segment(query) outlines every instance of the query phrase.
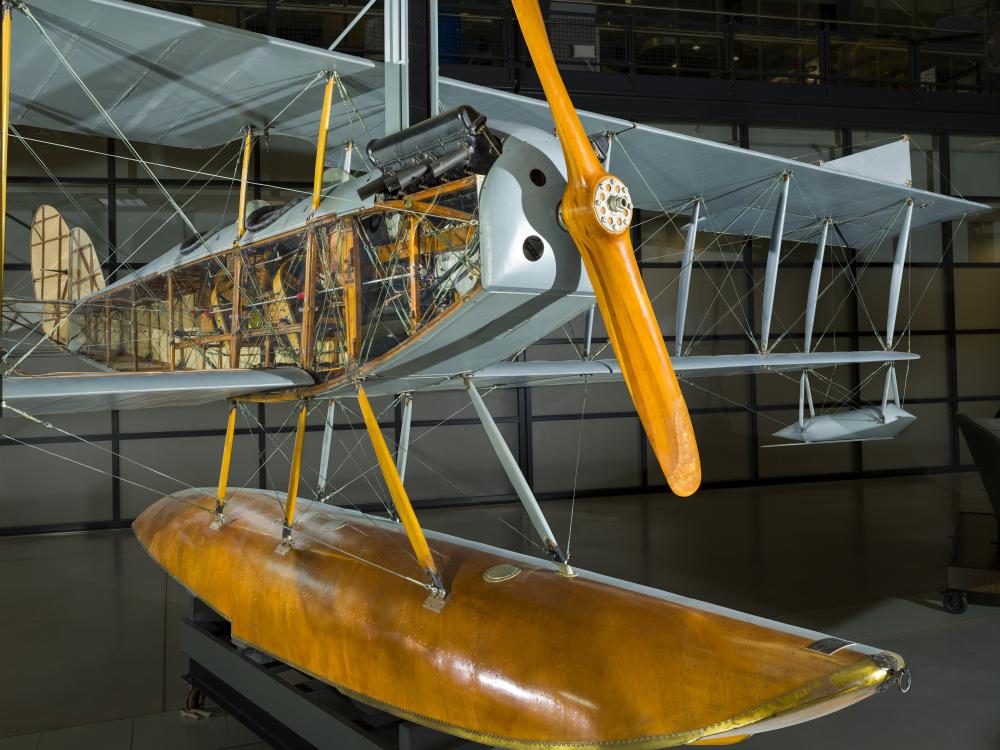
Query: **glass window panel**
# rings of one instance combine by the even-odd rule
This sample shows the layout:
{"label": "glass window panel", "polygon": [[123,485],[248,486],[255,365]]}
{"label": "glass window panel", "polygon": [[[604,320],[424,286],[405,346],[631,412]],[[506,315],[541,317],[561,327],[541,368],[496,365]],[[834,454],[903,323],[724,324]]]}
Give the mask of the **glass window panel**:
{"label": "glass window panel", "polygon": [[916,404],[905,407],[918,418],[895,440],[870,441],[862,443],[864,470],[887,470],[948,465],[950,461],[950,443],[953,417],[947,404]]}
{"label": "glass window panel", "polygon": [[[692,341],[707,335],[732,334],[745,334],[750,327],[746,317],[745,303],[746,289],[745,273],[740,265],[732,269],[722,268],[701,268],[697,263],[693,266],[685,324],[685,340]],[[665,336],[673,338],[676,333],[677,278],[680,270],[674,268],[644,268],[643,277],[649,290],[655,314]]]}
{"label": "glass window panel", "polygon": [[[792,267],[779,268],[770,332],[770,345],[780,351],[801,351],[804,343],[800,336],[789,336],[785,333],[798,334],[804,333],[807,292],[812,269]],[[814,347],[825,348],[820,343],[826,336],[850,330],[852,323],[851,317],[852,293],[850,278],[839,266],[831,266],[825,263],[821,278],[814,325],[813,342]],[[762,310],[764,268],[755,268],[754,319],[754,329],[759,335]]]}
{"label": "glass window panel", "polygon": [[241,133],[234,133],[231,142],[219,146],[205,149],[189,149],[142,143],[133,144],[145,163],[138,162],[124,144],[116,144],[115,171],[119,179],[149,180],[149,168],[160,179],[190,181],[191,186],[197,187],[209,179],[238,180],[242,161],[243,146]]}
{"label": "glass window panel", "polygon": [[959,334],[957,339],[958,392],[962,396],[994,396],[1000,392],[1000,334]]}
{"label": "glass window panel", "polygon": [[[797,445],[767,448],[762,447],[759,452],[759,469],[761,477],[776,477],[847,472],[853,470],[853,446],[846,443],[802,446]],[[778,439],[769,437],[772,433],[798,421],[798,412],[793,410],[767,411],[765,416],[758,416],[758,426],[762,446],[779,443]]]}
{"label": "glass window panel", "polygon": [[951,180],[954,192],[959,195],[972,196],[1000,196],[1000,139],[988,135],[970,136],[954,135],[950,137],[951,155]]}
{"label": "glass window panel", "polygon": [[4,472],[4,498],[16,498],[17,502],[0,502],[0,527],[103,520],[111,517],[111,462],[110,443],[105,442],[89,445],[73,443],[40,446],[0,445],[3,466],[17,468]]}
{"label": "glass window panel", "polygon": [[99,258],[103,261],[107,256],[107,214],[106,205],[107,191],[103,185],[85,186],[78,185],[64,186],[65,193],[53,184],[15,184],[8,187],[6,262],[30,263],[30,238],[29,229],[35,212],[40,205],[51,205],[57,209],[71,228],[79,227],[87,231],[91,238]]}
{"label": "glass window panel", "polygon": [[[734,406],[742,406],[747,403],[748,385],[749,381],[747,376],[739,375],[687,378],[681,385],[689,409],[730,408]],[[685,348],[687,354],[699,356],[717,356],[729,354],[747,354],[747,344],[741,340],[705,340],[696,343],[691,349]],[[668,347],[673,343],[668,340]]]}
{"label": "glass window panel", "polygon": [[[843,404],[854,395],[854,375],[852,366],[824,367],[809,374],[813,397],[817,409],[823,409],[826,403],[831,408],[849,408]],[[798,408],[800,372],[793,372],[760,374],[756,378],[758,402],[761,406],[781,406]],[[763,417],[762,427],[768,428],[772,425]]]}
{"label": "glass window panel", "polygon": [[[948,391],[948,341],[944,335],[931,336],[916,336],[900,341],[898,349],[920,355],[920,360],[896,364],[897,380],[905,408],[907,399],[920,398],[945,398]],[[862,399],[866,405],[881,405],[885,380],[885,368],[880,364],[867,364],[860,367],[862,383]],[[861,337],[859,344],[863,350],[877,350],[881,348],[877,340],[872,337]]]}
{"label": "glass window panel", "polygon": [[751,127],[749,136],[751,149],[757,151],[810,163],[815,163],[835,159],[843,155],[842,135],[840,130]]}
{"label": "glass window panel", "polygon": [[[212,487],[218,484],[223,437],[191,437],[124,440],[121,445],[122,460],[121,465],[122,486],[121,491],[122,512],[123,518],[134,518],[154,502],[164,496],[190,487]],[[258,452],[256,436],[240,435],[234,437],[229,483],[231,487],[257,487]],[[161,473],[173,478],[167,480]],[[276,518],[279,511],[275,505]]]}
{"label": "glass window panel", "polygon": [[[434,500],[444,498],[465,498],[514,494],[512,487],[481,426],[477,424],[465,426],[457,425],[442,426],[430,432],[431,428],[414,428],[408,457],[406,477],[407,490],[412,500]],[[517,424],[499,424],[499,429],[515,457],[518,451]],[[380,473],[374,472],[374,480],[382,481]]]}
{"label": "glass window panel", "polygon": [[10,177],[37,177],[48,175],[43,165],[60,178],[75,177],[106,178],[108,169],[106,153],[107,139],[59,131],[18,126],[17,131],[27,142],[23,143],[13,131],[9,137],[10,153],[8,167]]}
{"label": "glass window panel", "polygon": [[[471,419],[477,418],[464,389],[455,391],[431,392],[414,394],[412,417],[414,421],[420,420]],[[481,390],[482,397],[494,418],[515,416],[517,412],[517,389],[497,389],[492,391]]]}
{"label": "glass window panel", "polygon": [[997,292],[1000,288],[1000,268],[982,268],[970,269],[956,268],[955,273],[955,287],[956,325],[958,329],[1000,328],[1000,297]]}
{"label": "glass window panel", "polygon": [[872,39],[870,29],[853,29],[845,28],[832,33],[830,41],[830,77],[835,82],[898,89],[911,88],[909,68],[909,49],[905,40],[887,39]]}
{"label": "glass window panel", "polygon": [[659,122],[653,121],[646,124],[662,129],[712,141],[734,145],[738,145],[738,128],[733,125],[725,125]]}
{"label": "glass window panel", "polygon": [[[747,411],[709,414],[693,414],[692,420],[701,458],[703,482],[715,482],[748,480],[752,479],[749,420]],[[648,483],[652,486],[665,486],[666,482],[658,464],[647,444]]]}
{"label": "glass window panel", "polygon": [[534,476],[534,488],[536,492],[570,492],[575,485],[578,490],[638,486],[640,482],[639,439],[639,421],[635,418],[594,419],[563,421],[542,421],[533,424]]}
{"label": "glass window panel", "polygon": [[[192,234],[187,225],[174,211],[159,188],[152,187],[119,185],[116,193],[117,208],[118,262],[145,263],[158,257]],[[235,221],[238,204],[237,191],[213,188],[187,190],[167,188],[170,194],[196,228],[206,233]]]}
{"label": "glass window panel", "polygon": [[[907,267],[903,276],[896,319],[895,332],[897,341],[908,328],[918,330],[939,330],[945,328],[946,278],[941,268]],[[884,336],[887,321],[889,290],[891,271],[890,267],[869,267],[859,274],[858,289],[859,298],[858,309],[859,330],[866,331],[877,330]]]}
{"label": "glass window panel", "polygon": [[[1000,208],[953,222],[953,254],[955,263],[1000,263]],[[998,205],[997,201],[993,201],[994,206]]]}
{"label": "glass window panel", "polygon": [[[281,182],[286,181],[304,183],[311,190],[315,161],[315,144],[305,140],[272,135],[269,146],[261,149],[261,175],[264,182]],[[341,144],[330,143],[326,157],[326,165],[344,167],[344,150]],[[351,170],[364,169],[364,156],[357,148],[352,151]],[[321,88],[317,92],[322,96]]]}

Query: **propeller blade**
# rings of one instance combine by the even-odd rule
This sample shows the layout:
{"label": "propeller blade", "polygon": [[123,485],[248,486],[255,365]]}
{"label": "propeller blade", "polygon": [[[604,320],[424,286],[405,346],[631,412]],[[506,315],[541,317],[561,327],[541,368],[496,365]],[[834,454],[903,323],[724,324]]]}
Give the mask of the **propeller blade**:
{"label": "propeller blade", "polygon": [[596,293],[598,304],[627,385],[651,447],[672,490],[681,497],[692,494],[702,482],[697,444],[689,414],[635,259],[628,231],[633,213],[627,186],[606,171],[597,159],[556,66],[537,0],[512,0],[515,12],[554,120],[567,165],[568,180],[561,207],[562,218],[580,253]]}

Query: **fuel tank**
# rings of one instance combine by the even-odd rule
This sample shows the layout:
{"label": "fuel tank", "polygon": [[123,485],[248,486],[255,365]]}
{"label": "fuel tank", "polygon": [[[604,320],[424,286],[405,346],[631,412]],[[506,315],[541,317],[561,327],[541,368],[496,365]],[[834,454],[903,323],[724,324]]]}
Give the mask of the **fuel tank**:
{"label": "fuel tank", "polygon": [[506,748],[655,748],[699,742],[732,742],[754,733],[822,716],[868,696],[900,678],[905,666],[898,655],[579,570],[573,578],[560,574],[555,564],[431,532],[427,536],[449,592],[444,607],[428,606],[428,593],[399,523],[301,499],[290,552],[280,555],[282,494],[248,489],[232,491],[223,525],[213,529],[214,492],[193,489],[161,498],[132,525],[145,550],[176,580],[231,622],[233,637],[330,684],[350,696],[401,717],[464,738]]}

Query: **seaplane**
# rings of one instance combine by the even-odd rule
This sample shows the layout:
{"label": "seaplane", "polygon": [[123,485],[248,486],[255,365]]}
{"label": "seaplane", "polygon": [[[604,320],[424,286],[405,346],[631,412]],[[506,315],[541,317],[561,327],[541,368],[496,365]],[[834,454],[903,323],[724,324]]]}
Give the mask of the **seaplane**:
{"label": "seaplane", "polygon": [[[238,206],[213,229],[195,227],[179,200],[163,189],[174,219],[186,225],[190,237],[147,265],[106,280],[95,242],[51,205],[39,206],[30,227],[33,298],[4,297],[7,331],[24,333],[3,354],[3,414],[65,432],[49,415],[229,402],[217,487],[172,493],[149,506],[132,525],[140,544],[169,575],[231,623],[232,638],[327,683],[353,699],[461,738],[503,748],[648,748],[729,743],[823,716],[911,679],[903,658],[894,653],[578,569],[572,566],[490,413],[484,391],[624,382],[656,459],[675,495],[690,496],[700,487],[702,462],[680,381],[737,373],[791,373],[799,378],[800,416],[779,437],[800,443],[896,437],[914,419],[901,405],[895,366],[918,358],[898,346],[895,323],[911,228],[971,216],[985,206],[912,187],[906,139],[817,165],[761,154],[575,109],[557,67],[536,0],[512,0],[543,99],[433,77],[432,117],[410,124],[400,101],[400,40],[388,37],[384,64],[112,0],[9,0],[3,3],[3,195],[6,208],[7,139],[30,127],[115,137],[158,187],[163,186],[133,141],[199,149],[233,145]],[[538,536],[542,553],[536,558],[425,530],[414,512],[405,481],[412,402],[425,392],[464,391]],[[698,239],[724,236],[769,240],[755,352],[699,356],[685,346],[685,323]],[[895,237],[886,329],[875,351],[830,351],[816,345],[815,320],[829,249],[874,247]],[[231,487],[229,475],[237,413],[256,401],[293,403],[296,422],[287,492]],[[360,410],[391,505],[383,515],[343,508],[326,481],[334,408],[350,403]],[[635,210],[662,212],[686,222],[670,348],[636,263],[631,234]],[[316,141],[312,194],[278,205],[247,199],[254,143],[277,135]],[[794,242],[816,247],[804,300],[805,344],[800,351],[779,351],[771,332],[783,248]],[[885,370],[881,405],[817,415],[809,376],[824,368],[868,363]],[[524,361],[523,350],[559,327],[582,318],[587,330],[576,360]],[[299,492],[306,417],[320,405],[328,408],[317,494]],[[30,376],[21,365],[42,340],[88,363],[88,371]],[[403,403],[403,432],[393,452],[370,398],[395,398]],[[615,357],[602,358],[590,347],[595,317],[602,321]]]}

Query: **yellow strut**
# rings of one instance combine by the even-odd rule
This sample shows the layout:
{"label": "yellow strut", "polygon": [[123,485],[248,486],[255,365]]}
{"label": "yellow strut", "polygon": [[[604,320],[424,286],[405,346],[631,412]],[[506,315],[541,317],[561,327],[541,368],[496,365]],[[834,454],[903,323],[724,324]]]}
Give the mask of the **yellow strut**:
{"label": "yellow strut", "polygon": [[252,150],[252,142],[253,138],[252,127],[247,126],[244,142],[239,200],[239,209],[237,225],[237,240],[241,239],[245,233],[246,229],[246,219],[245,215],[248,180],[248,171]]}
{"label": "yellow strut", "polygon": [[0,32],[0,44],[2,48],[0,55],[0,134],[0,194],[0,302],[2,304],[4,284],[3,266],[5,254],[8,162],[8,134],[10,122],[10,79],[11,15],[12,9],[10,3],[4,1],[2,13],[2,32]]}
{"label": "yellow strut", "polygon": [[336,74],[331,74],[327,80],[325,89],[317,144],[312,201],[313,212],[317,209],[320,203],[325,165],[325,157],[332,102],[333,89],[337,79]]}
{"label": "yellow strut", "polygon": [[415,217],[409,217],[409,229],[407,237],[408,249],[409,275],[408,283],[409,287],[410,309],[410,320],[411,332],[415,332],[418,326],[419,318],[419,294],[417,273],[418,261],[418,243],[417,234],[419,223],[419,219]]}
{"label": "yellow strut", "polygon": [[217,518],[221,516],[227,500],[227,493],[228,479],[231,461],[237,409],[237,405],[233,401],[229,414],[222,460],[221,464],[215,511]]}
{"label": "yellow strut", "polygon": [[307,413],[307,404],[303,402],[299,411],[296,428],[296,432],[289,477],[283,529],[283,539],[287,541],[289,539],[294,518],[300,472]]}
{"label": "yellow strut", "polygon": [[419,563],[429,577],[433,592],[439,596],[444,596],[444,586],[424,535],[402,482],[395,463],[390,453],[374,413],[363,388],[358,386],[358,400],[375,453],[395,508]]}

